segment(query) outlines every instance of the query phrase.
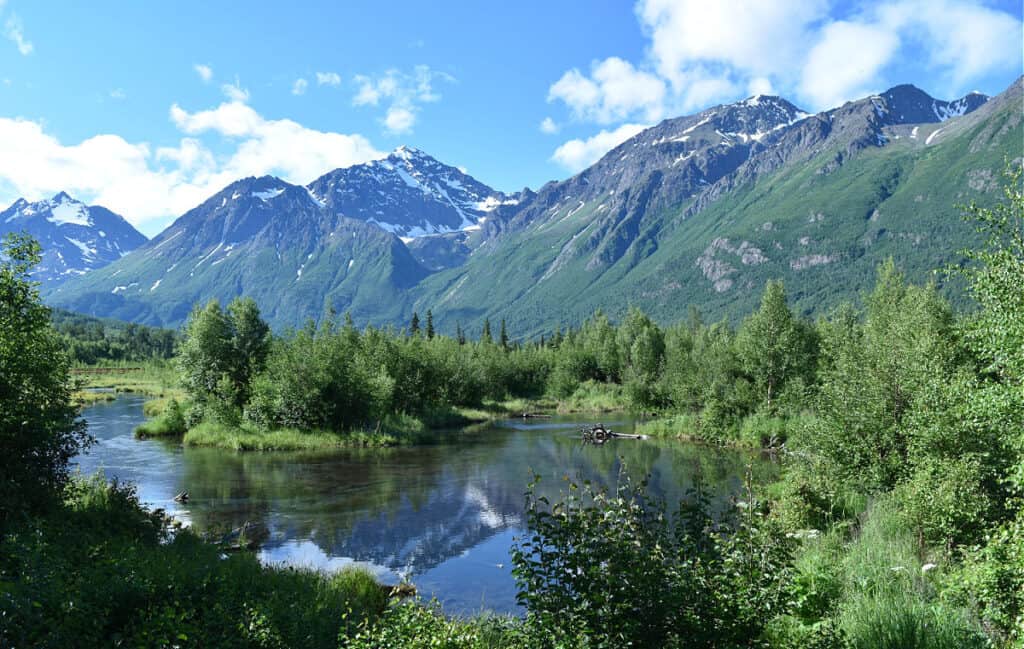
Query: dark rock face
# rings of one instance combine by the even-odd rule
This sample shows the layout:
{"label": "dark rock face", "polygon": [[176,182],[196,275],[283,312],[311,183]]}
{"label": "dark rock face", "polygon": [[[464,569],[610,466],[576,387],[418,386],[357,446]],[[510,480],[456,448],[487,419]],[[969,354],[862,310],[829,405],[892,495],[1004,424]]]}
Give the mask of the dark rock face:
{"label": "dark rock face", "polygon": [[31,203],[22,198],[0,213],[0,236],[13,232],[26,232],[40,242],[43,250],[42,260],[32,276],[46,285],[56,285],[68,279],[102,267],[120,258],[146,242],[146,238],[120,216],[103,207],[86,205],[61,192],[50,199]]}

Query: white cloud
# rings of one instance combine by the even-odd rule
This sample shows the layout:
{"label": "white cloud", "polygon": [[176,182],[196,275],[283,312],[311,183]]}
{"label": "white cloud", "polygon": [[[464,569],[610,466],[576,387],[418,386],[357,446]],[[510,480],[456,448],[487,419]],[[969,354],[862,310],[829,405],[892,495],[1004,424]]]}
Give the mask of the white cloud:
{"label": "white cloud", "polygon": [[341,82],[341,78],[339,74],[335,72],[317,72],[316,75],[317,84],[320,85],[338,86]]}
{"label": "white cloud", "polygon": [[629,62],[614,56],[592,63],[589,73],[570,68],[549,87],[548,101],[563,101],[573,118],[605,126],[630,121],[654,121],[664,115],[691,113],[715,103],[734,101],[750,94],[783,94],[813,110],[822,110],[909,79],[894,74],[913,64],[929,75],[928,89],[950,98],[966,92],[975,81],[997,72],[1020,72],[1022,23],[1015,15],[972,0],[881,0],[839,8],[834,0],[638,0],[635,7],[638,23],[648,42],[643,59]]}
{"label": "white cloud", "polygon": [[648,127],[642,124],[624,124],[613,130],[603,130],[588,139],[574,139],[566,142],[557,148],[552,157],[553,160],[573,173],[580,171],[591,165],[602,157],[607,152]]}
{"label": "white cloud", "polygon": [[550,117],[545,117],[541,122],[539,127],[541,132],[547,134],[555,134],[560,130],[560,126]]}
{"label": "white cloud", "polygon": [[383,120],[383,124],[389,133],[395,135],[410,133],[416,120],[416,114],[412,109],[401,106],[395,105],[388,109]]}
{"label": "white cloud", "polygon": [[386,104],[387,108],[381,122],[388,134],[402,134],[412,132],[421,104],[440,101],[441,96],[434,87],[437,80],[449,83],[455,82],[455,78],[446,73],[433,70],[426,65],[417,65],[410,74],[396,69],[390,69],[380,76],[354,75],[353,80],[356,86],[356,92],[352,101],[354,106],[376,106]]}
{"label": "white cloud", "polygon": [[112,99],[119,100],[123,100],[126,98],[126,94],[124,90],[120,88],[116,88],[109,93],[109,95]]}
{"label": "white cloud", "polygon": [[213,70],[209,65],[201,64],[195,64],[193,67],[196,72],[204,83],[208,83],[212,79],[213,75]]}
{"label": "white cloud", "polygon": [[590,120],[605,124],[625,119],[638,112],[648,121],[656,120],[661,116],[666,89],[665,81],[650,73],[641,71],[630,63],[618,57],[609,57],[603,61],[593,63],[589,79],[576,69],[569,70],[549,88],[548,102],[559,100],[566,104],[577,118]]}
{"label": "white cloud", "polygon": [[293,84],[291,91],[293,95],[302,95],[306,92],[308,85],[307,79],[302,78],[297,78]]}
{"label": "white cloud", "polygon": [[238,78],[236,77],[235,82],[230,84],[226,83],[221,85],[221,91],[230,101],[244,103],[248,101],[250,97],[250,94],[248,90],[241,87]]}
{"label": "white cloud", "polygon": [[823,31],[821,39],[808,53],[807,62],[802,71],[801,94],[811,99],[816,106],[836,106],[851,98],[869,94],[879,83],[879,73],[900,46],[899,37],[892,31],[877,25],[840,21],[828,25]]}
{"label": "white cloud", "polygon": [[745,0],[719,0],[710,3],[703,0],[639,0],[636,10],[642,27],[650,39],[650,55],[653,64],[660,74],[671,81],[677,91],[684,92],[688,73],[694,65],[726,66],[759,76],[778,74],[801,62],[805,47],[807,31],[812,24],[826,15],[828,7],[824,0],[779,0],[756,2]]}
{"label": "white cloud", "polygon": [[[272,174],[294,183],[307,183],[331,169],[359,163],[384,156],[360,135],[318,131],[288,119],[268,120],[241,102],[225,102],[213,109],[189,112],[174,104],[170,110],[170,119],[185,136],[174,146],[153,147],[145,142],[133,143],[113,134],[97,135],[76,144],[65,144],[45,131],[41,123],[22,119],[0,118],[0,197],[9,203],[21,196],[34,200],[65,190],[90,203],[105,205],[150,232],[168,218],[187,211],[238,178]],[[215,155],[209,147],[219,139],[218,150],[226,148],[226,155]]]}
{"label": "white cloud", "polygon": [[19,16],[12,13],[5,22],[4,35],[15,44],[18,50],[22,55],[26,56],[32,53],[34,49],[33,44],[25,37],[23,24]]}

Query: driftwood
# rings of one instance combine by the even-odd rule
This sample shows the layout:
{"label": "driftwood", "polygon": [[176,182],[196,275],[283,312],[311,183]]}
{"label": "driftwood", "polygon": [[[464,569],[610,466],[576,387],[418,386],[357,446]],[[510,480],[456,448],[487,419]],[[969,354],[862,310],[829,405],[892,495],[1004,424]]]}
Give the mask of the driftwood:
{"label": "driftwood", "polygon": [[252,551],[258,550],[261,545],[269,538],[269,530],[263,523],[251,523],[247,521],[242,526],[231,531],[224,535],[220,540],[221,549],[225,552],[238,552],[243,550]]}
{"label": "driftwood", "polygon": [[380,591],[388,598],[400,598],[414,597],[417,593],[416,587],[410,583],[404,582],[396,585],[378,584]]}
{"label": "driftwood", "polygon": [[548,419],[552,417],[552,415],[525,412],[521,414],[523,419]]}
{"label": "driftwood", "polygon": [[582,429],[582,437],[584,442],[596,445],[601,445],[613,438],[626,439],[635,439],[640,440],[647,439],[646,435],[627,434],[623,433],[617,433],[601,424]]}

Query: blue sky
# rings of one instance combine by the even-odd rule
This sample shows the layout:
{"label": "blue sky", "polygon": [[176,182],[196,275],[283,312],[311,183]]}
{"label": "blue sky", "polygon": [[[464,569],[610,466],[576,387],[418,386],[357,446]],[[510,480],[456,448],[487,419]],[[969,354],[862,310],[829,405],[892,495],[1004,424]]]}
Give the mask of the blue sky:
{"label": "blue sky", "polygon": [[497,188],[510,191],[570,175],[648,124],[761,92],[785,95],[806,110],[820,110],[903,82],[913,82],[939,98],[953,98],[975,89],[993,95],[1022,74],[1021,3],[905,0],[853,4],[808,0],[762,2],[675,0],[486,3],[364,2],[269,2],[87,3],[0,0],[0,203],[6,205],[20,196],[35,200],[63,190],[118,211],[149,235],[238,176],[270,173],[303,184],[332,169],[381,156],[401,143],[415,146]]}

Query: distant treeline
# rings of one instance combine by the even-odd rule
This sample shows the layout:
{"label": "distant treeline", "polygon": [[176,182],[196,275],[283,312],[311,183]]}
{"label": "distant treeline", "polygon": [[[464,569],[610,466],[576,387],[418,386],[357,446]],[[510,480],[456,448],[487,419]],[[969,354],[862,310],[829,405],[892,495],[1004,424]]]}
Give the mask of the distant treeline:
{"label": "distant treeline", "polygon": [[54,308],[51,312],[52,324],[67,344],[67,351],[73,362],[80,364],[95,364],[126,361],[137,362],[155,359],[170,359],[174,354],[178,336],[176,331],[110,319],[103,319]]}

